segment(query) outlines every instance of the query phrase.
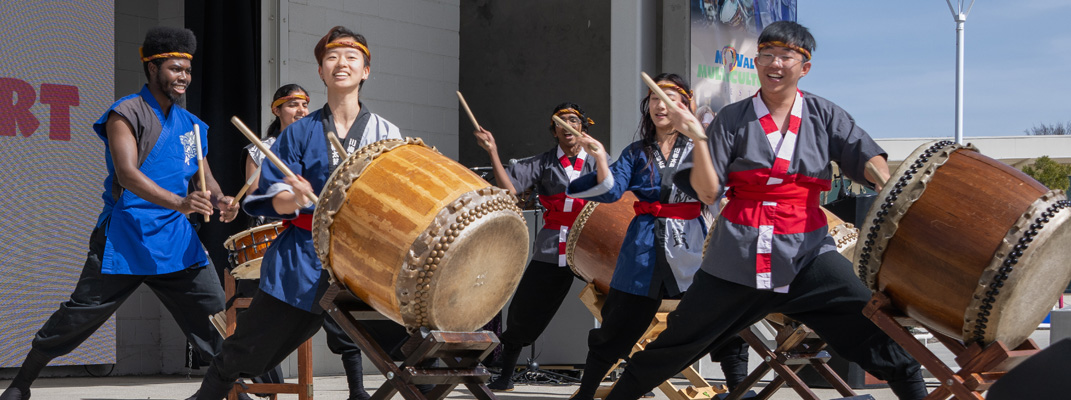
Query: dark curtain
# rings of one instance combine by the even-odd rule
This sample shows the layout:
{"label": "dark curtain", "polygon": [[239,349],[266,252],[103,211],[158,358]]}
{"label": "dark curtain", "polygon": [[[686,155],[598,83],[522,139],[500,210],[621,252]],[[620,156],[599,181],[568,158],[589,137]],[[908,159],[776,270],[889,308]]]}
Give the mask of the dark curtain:
{"label": "dark curtain", "polygon": [[[198,40],[198,48],[193,61],[193,77],[186,107],[209,125],[207,160],[215,177],[225,194],[234,196],[244,183],[244,148],[249,142],[230,122],[231,116],[237,116],[256,132],[260,132],[259,119],[260,107],[265,107],[260,98],[261,73],[259,63],[261,50],[260,33],[260,1],[251,0],[208,1],[204,0],[186,0],[185,5],[185,25],[194,32]],[[224,241],[232,235],[248,228],[248,217],[241,211],[234,222],[226,224],[220,222],[217,213],[210,222],[201,226],[198,232],[201,240],[207,248],[218,271],[222,274],[228,263],[227,251],[223,246]],[[195,221],[203,222],[203,217],[196,215]]]}

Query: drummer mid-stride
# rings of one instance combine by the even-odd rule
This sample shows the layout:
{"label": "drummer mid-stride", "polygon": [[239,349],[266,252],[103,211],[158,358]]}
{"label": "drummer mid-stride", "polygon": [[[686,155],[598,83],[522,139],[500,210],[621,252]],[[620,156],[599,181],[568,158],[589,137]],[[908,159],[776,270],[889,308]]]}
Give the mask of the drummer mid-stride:
{"label": "drummer mid-stride", "polygon": [[327,105],[294,123],[279,135],[271,150],[297,177],[289,178],[273,164],[266,163],[262,169],[258,188],[244,203],[245,210],[251,214],[283,219],[286,226],[266,251],[262,261],[261,282],[248,310],[240,315],[234,334],[223,343],[223,351],[212,361],[195,399],[218,400],[225,397],[239,376],[257,376],[271,369],[320,329],[326,315],[318,303],[328,285],[328,272],[322,269],[313,245],[311,229],[314,204],[306,198],[319,192],[344,157],[333,148],[327,135],[342,132],[338,137],[348,153],[376,141],[391,138],[401,139],[399,128],[372,112],[360,102],[359,91],[370,72],[370,53],[364,37],[343,27],[333,27],[315,46],[314,53],[319,64],[318,73],[327,88]]}
{"label": "drummer mid-stride", "polygon": [[[807,29],[797,23],[784,21],[771,24],[761,33],[755,62],[762,89],[753,97],[724,107],[707,129],[708,140],[698,140],[695,151],[678,169],[673,182],[709,205],[727,188],[728,202],[712,234],[710,246],[692,285],[668,321],[668,328],[643,351],[633,355],[627,368],[607,399],[636,399],[732,336],[775,311],[783,313],[808,325],[842,356],[888,383],[899,399],[922,399],[927,394],[918,363],[861,313],[871,294],[854,274],[851,263],[835,251],[836,247],[828,233],[818,194],[831,187],[831,161],[836,161],[843,172],[858,182],[877,182],[889,175],[884,152],[846,112],[828,100],[798,90],[798,81],[809,72],[815,41]],[[680,128],[699,121],[683,107],[676,107],[670,116]],[[880,178],[865,172],[867,162],[875,164]]]}
{"label": "drummer mid-stride", "polygon": [[216,273],[195,231],[184,214],[199,213],[211,216],[214,206],[221,210],[221,218],[225,223],[235,217],[238,208],[230,205],[232,198],[223,195],[205,162],[205,188],[187,193],[191,179],[198,170],[197,150],[191,145],[199,141],[202,153],[207,153],[207,125],[182,107],[186,90],[192,78],[191,60],[196,49],[196,39],[190,30],[158,26],[146,32],[141,58],[148,83],[139,92],[117,100],[92,127],[104,142],[108,173],[104,182],[103,209],[90,236],[88,253],[81,275],[69,300],[61,304],[35,336],[29,354],[0,400],[17,400],[30,398],[30,386],[50,360],[73,351],[95,332],[142,283],[149,286],[168,309],[194,348],[207,360],[219,351],[222,339],[207,317],[224,309],[224,295]]}

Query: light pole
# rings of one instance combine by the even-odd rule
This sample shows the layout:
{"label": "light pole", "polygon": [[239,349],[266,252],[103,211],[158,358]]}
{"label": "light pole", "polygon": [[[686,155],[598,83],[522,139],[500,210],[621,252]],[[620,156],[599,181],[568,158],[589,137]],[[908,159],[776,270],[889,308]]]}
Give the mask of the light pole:
{"label": "light pole", "polygon": [[963,11],[963,0],[958,0],[958,10],[952,8],[952,0],[946,0],[954,19],[956,23],[957,41],[956,68],[956,89],[955,112],[955,141],[959,144],[963,144],[963,108],[964,42],[964,30],[966,18],[974,4],[974,0],[972,0],[966,11]]}

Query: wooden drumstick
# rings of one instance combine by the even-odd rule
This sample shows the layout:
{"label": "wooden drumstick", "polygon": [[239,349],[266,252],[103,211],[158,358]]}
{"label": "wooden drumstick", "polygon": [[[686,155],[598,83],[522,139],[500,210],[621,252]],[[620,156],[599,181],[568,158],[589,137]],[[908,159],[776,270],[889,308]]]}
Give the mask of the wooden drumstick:
{"label": "wooden drumstick", "polygon": [[[238,117],[232,116],[231,121],[239,130],[244,135],[257,147],[258,147],[265,156],[268,159],[288,177],[295,179],[297,179],[296,175],[273,153],[270,150]],[[318,202],[318,198],[315,194],[307,193],[306,197],[314,202]]]}
{"label": "wooden drumstick", "polygon": [[344,158],[348,157],[348,154],[334,132],[328,132],[327,135],[331,143],[335,149],[340,155],[343,159]]}
{"label": "wooden drumstick", "polygon": [[[478,123],[467,103],[460,91],[455,91],[462,107],[466,112],[477,131],[483,131],[482,127]],[[486,140],[482,140],[485,146],[490,146],[489,142]]]}
{"label": "wooden drumstick", "polygon": [[259,177],[262,168],[262,164],[257,166],[257,168],[252,175],[248,178],[246,182],[237,194],[230,203],[232,207],[238,204],[241,198],[252,185],[255,180]]}
{"label": "wooden drumstick", "polygon": [[866,171],[870,172],[878,188],[883,188],[887,182],[887,178],[883,177],[876,165],[869,161],[867,161],[865,165]]}
{"label": "wooden drumstick", "polygon": [[[579,137],[589,137],[588,135],[577,130],[556,115],[552,115],[552,120],[557,124],[571,133]],[[598,152],[598,147],[593,144],[589,144],[588,148],[593,152]]]}
{"label": "wooden drumstick", "polygon": [[[208,191],[206,185],[204,170],[205,164],[201,147],[199,124],[193,124],[195,140],[195,145],[197,149],[197,155],[198,169],[197,173],[200,185],[200,189],[203,191]],[[209,222],[211,214],[204,214],[204,222]]]}
{"label": "wooden drumstick", "polygon": [[[656,94],[667,107],[671,106],[676,107],[676,102],[671,101],[661,88],[646,73],[641,71],[641,78],[655,95]],[[700,125],[699,127],[694,121],[690,121],[687,125],[688,129],[682,133],[694,140],[708,140]]]}

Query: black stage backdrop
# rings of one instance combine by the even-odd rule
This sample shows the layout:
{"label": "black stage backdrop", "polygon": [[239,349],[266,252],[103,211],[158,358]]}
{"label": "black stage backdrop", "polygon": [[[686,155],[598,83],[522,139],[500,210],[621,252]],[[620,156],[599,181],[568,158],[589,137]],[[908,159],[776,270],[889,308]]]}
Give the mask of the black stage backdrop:
{"label": "black stage backdrop", "polygon": [[[230,122],[231,116],[237,116],[256,132],[260,132],[260,107],[267,107],[260,99],[260,82],[262,78],[259,61],[261,52],[260,29],[260,1],[254,0],[213,1],[201,0],[186,0],[185,5],[185,25],[194,32],[198,40],[198,49],[193,61],[193,75],[187,109],[209,124],[207,161],[224,194],[235,195],[244,183],[244,147],[250,143]],[[228,264],[227,251],[222,245],[228,237],[248,228],[248,217],[241,211],[235,221],[227,224],[220,223],[217,212],[210,222],[201,226],[199,234],[220,274]],[[194,221],[203,223],[202,215],[195,215]]]}

